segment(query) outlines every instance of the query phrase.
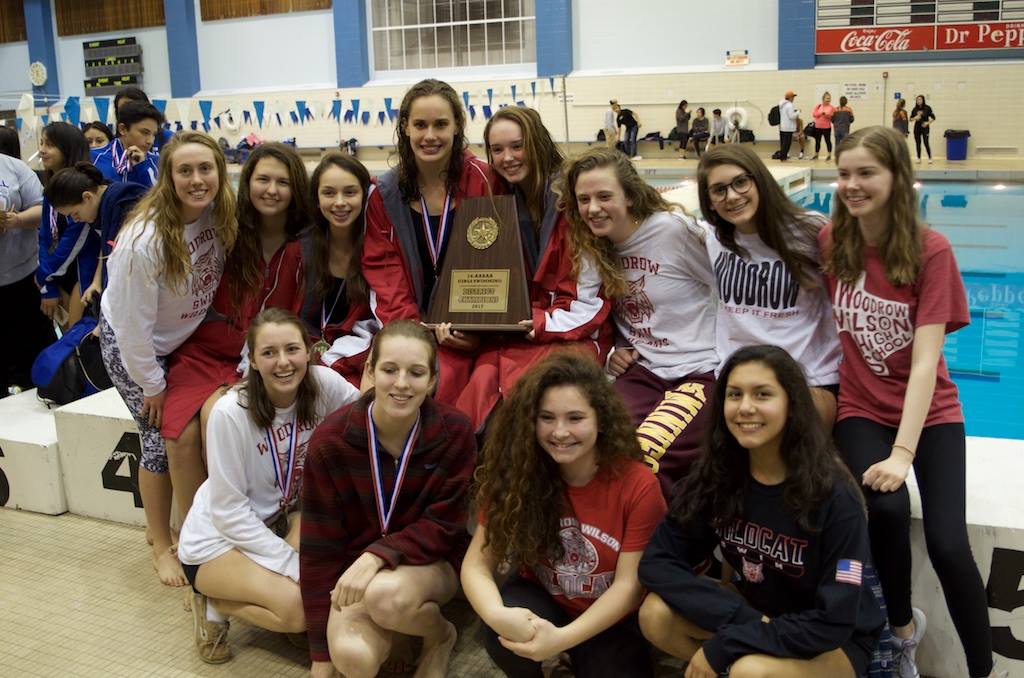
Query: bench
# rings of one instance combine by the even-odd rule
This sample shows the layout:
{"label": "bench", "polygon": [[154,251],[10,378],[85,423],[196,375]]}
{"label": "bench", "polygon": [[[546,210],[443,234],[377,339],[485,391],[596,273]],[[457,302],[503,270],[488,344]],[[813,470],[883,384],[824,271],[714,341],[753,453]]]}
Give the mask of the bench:
{"label": "bench", "polygon": [[68,505],[62,480],[54,413],[37,399],[35,389],[0,399],[0,506],[54,515],[67,512]]}

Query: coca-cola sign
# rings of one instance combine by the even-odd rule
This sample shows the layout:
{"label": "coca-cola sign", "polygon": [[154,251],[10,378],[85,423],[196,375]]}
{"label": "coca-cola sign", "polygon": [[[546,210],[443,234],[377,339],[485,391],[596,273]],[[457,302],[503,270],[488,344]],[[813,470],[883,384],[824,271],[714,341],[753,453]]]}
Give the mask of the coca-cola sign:
{"label": "coca-cola sign", "polygon": [[816,53],[821,54],[839,53],[844,54],[869,53],[899,53],[934,49],[935,41],[935,25],[926,26],[904,26],[825,29],[816,31]]}

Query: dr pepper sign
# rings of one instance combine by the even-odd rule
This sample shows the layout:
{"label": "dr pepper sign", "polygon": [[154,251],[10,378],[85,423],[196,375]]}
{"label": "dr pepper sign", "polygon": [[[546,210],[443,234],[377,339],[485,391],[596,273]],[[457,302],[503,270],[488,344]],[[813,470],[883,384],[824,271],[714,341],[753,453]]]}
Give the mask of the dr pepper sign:
{"label": "dr pepper sign", "polygon": [[939,50],[988,50],[1024,48],[1024,22],[988,22],[880,27],[856,27],[821,29],[816,31],[816,54],[888,53]]}

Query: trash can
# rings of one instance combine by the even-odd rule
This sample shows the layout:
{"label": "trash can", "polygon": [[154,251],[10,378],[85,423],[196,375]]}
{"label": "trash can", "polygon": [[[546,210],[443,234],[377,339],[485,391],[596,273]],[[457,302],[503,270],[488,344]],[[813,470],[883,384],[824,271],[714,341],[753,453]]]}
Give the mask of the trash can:
{"label": "trash can", "polygon": [[970,134],[970,130],[958,130],[948,129],[943,133],[946,140],[947,147],[946,158],[951,161],[958,161],[965,160],[967,155],[967,147]]}

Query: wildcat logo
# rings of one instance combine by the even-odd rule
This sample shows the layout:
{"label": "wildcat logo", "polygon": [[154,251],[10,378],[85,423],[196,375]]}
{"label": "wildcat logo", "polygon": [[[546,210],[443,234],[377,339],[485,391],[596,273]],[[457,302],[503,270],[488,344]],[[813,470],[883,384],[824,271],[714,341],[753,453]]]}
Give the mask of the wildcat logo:
{"label": "wildcat logo", "polygon": [[752,562],[743,557],[742,564],[743,576],[748,582],[755,583],[760,583],[764,581],[763,566],[763,562]]}
{"label": "wildcat logo", "polygon": [[198,297],[214,290],[220,277],[220,262],[217,257],[216,249],[212,247],[197,259],[193,267],[192,274],[191,292],[194,297]]}
{"label": "wildcat logo", "polygon": [[633,325],[639,325],[650,319],[654,312],[654,307],[648,296],[644,291],[646,277],[642,276],[636,280],[627,280],[629,289],[627,294],[618,304],[618,313],[629,323]]}

